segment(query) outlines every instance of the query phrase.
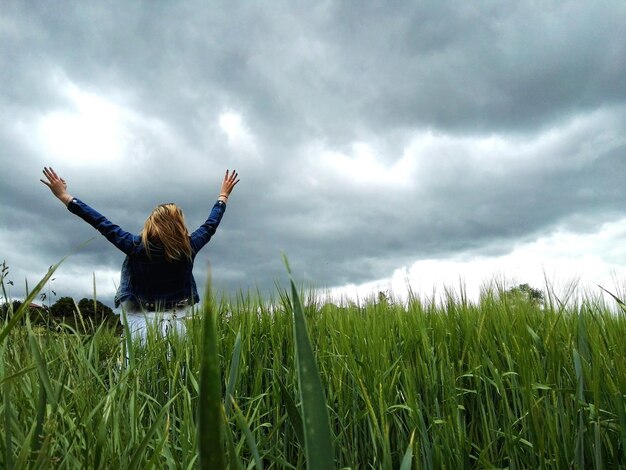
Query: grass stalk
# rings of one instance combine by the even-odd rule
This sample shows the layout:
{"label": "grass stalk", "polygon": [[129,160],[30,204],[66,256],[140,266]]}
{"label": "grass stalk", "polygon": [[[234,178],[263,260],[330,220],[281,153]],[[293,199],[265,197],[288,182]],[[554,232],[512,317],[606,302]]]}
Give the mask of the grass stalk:
{"label": "grass stalk", "polygon": [[202,312],[202,326],[199,395],[198,400],[198,430],[199,460],[200,468],[204,470],[217,470],[225,468],[223,441],[223,434],[221,381],[220,366],[219,362],[216,317],[216,312],[214,308],[209,276]]}
{"label": "grass stalk", "polygon": [[302,306],[286,257],[283,258],[290,276],[293,316],[293,329],[295,352],[304,428],[305,451],[307,460],[307,469],[329,469],[335,467],[331,433],[325,396],[312,346],[310,341]]}

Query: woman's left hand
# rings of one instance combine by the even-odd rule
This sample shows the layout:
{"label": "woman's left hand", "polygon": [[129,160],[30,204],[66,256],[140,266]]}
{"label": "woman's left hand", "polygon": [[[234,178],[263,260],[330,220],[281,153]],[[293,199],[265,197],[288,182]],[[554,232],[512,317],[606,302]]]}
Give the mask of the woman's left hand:
{"label": "woman's left hand", "polygon": [[73,198],[67,191],[67,185],[64,179],[58,176],[52,168],[44,167],[43,172],[46,177],[48,181],[41,179],[40,180],[42,183],[49,187],[53,194],[67,206]]}
{"label": "woman's left hand", "polygon": [[234,187],[240,180],[238,178],[238,174],[234,169],[231,174],[227,169],[225,175],[222,185],[220,193],[219,199],[225,202],[228,198]]}

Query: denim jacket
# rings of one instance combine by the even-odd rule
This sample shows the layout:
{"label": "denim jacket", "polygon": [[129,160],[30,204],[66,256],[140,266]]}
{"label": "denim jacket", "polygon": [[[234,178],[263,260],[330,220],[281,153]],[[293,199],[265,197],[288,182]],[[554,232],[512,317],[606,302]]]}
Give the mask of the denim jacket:
{"label": "denim jacket", "polygon": [[216,202],[207,220],[190,235],[192,258],[169,262],[165,259],[163,247],[155,244],[150,246],[151,259],[148,257],[140,236],[125,231],[92,208],[75,197],[67,206],[69,211],[80,217],[95,228],[120,250],[126,254],[122,267],[120,284],[115,299],[115,308],[126,300],[141,302],[172,304],[186,300],[192,305],[199,301],[196,283],[192,273],[195,256],[209,241],[216,230],[225,211],[226,205],[221,201]]}

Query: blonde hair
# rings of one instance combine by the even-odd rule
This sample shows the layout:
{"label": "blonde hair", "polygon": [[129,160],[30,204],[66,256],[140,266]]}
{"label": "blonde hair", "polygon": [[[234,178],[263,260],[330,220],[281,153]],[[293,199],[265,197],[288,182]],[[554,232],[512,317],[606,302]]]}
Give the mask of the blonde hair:
{"label": "blonde hair", "polygon": [[186,227],[182,210],[175,203],[168,203],[157,206],[146,220],[141,235],[142,242],[148,257],[152,257],[149,249],[150,243],[156,243],[163,246],[166,260],[170,262],[176,260],[180,260],[184,257],[191,260],[192,254],[188,231]]}

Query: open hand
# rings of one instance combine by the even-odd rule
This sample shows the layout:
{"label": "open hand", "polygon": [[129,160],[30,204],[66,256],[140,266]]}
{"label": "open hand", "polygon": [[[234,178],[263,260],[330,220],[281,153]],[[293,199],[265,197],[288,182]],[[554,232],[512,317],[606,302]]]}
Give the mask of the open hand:
{"label": "open hand", "polygon": [[48,181],[41,179],[39,180],[48,187],[53,192],[54,196],[61,200],[66,205],[71,201],[72,197],[67,192],[67,184],[63,178],[59,177],[56,173],[52,168],[44,167],[43,172]]}
{"label": "open hand", "polygon": [[227,169],[225,175],[222,185],[220,193],[220,198],[225,197],[223,198],[228,198],[234,187],[240,180],[238,178],[238,174],[234,169],[231,174]]}

